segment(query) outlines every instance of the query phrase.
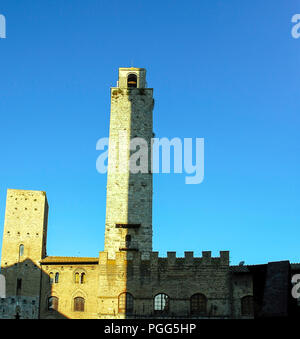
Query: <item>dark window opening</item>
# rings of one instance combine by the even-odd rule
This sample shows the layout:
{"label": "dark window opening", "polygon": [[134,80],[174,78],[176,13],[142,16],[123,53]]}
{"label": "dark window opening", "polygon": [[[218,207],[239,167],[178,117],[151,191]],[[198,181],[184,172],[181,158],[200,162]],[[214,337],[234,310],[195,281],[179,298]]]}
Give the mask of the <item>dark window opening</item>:
{"label": "dark window opening", "polygon": [[196,315],[205,315],[207,310],[207,301],[206,297],[202,294],[194,294],[191,298],[190,300],[190,304],[191,314]]}
{"label": "dark window opening", "polygon": [[132,314],[133,312],[134,299],[132,295],[129,293],[125,293],[127,292],[120,294],[119,299],[118,309],[119,313],[121,313]]}
{"label": "dark window opening", "polygon": [[17,285],[16,294],[18,297],[21,293],[22,287],[22,279],[17,279]]}
{"label": "dark window opening", "polygon": [[116,228],[125,228],[129,229],[130,228],[135,228],[133,229],[141,227],[141,224],[116,224]]}
{"label": "dark window opening", "polygon": [[246,296],[241,299],[241,312],[242,316],[252,316],[254,314],[253,305],[253,296]]}
{"label": "dark window opening", "polygon": [[59,275],[58,271],[55,275],[55,283],[58,283],[59,281]]}
{"label": "dark window opening", "polygon": [[127,82],[127,86],[130,88],[137,88],[137,76],[134,74],[129,74],[128,77]]}
{"label": "dark window opening", "polygon": [[85,299],[81,297],[78,297],[74,298],[74,311],[83,312],[84,312],[85,300]]}
{"label": "dark window opening", "polygon": [[131,244],[131,235],[126,235],[125,238],[125,244],[126,248],[130,248]]}

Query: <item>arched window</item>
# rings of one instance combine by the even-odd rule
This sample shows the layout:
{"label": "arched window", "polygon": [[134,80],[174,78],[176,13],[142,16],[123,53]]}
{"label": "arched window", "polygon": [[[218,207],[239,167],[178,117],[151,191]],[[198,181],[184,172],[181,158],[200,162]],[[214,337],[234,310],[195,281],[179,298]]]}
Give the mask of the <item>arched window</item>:
{"label": "arched window", "polygon": [[86,273],[82,272],[76,272],[74,278],[75,276],[75,283],[78,284],[84,284],[86,281]]}
{"label": "arched window", "polygon": [[57,284],[59,281],[59,275],[58,271],[55,275],[55,283]]}
{"label": "arched window", "polygon": [[24,254],[24,246],[22,243],[19,247],[19,258],[21,258]]}
{"label": "arched window", "polygon": [[74,311],[83,312],[84,312],[85,300],[85,299],[81,297],[78,297],[74,298]]}
{"label": "arched window", "polygon": [[48,298],[48,310],[56,310],[57,312],[58,308],[58,303],[59,299],[56,297],[52,296]]}
{"label": "arched window", "polygon": [[124,313],[129,314],[133,313],[133,310],[134,300],[133,296],[129,293],[123,292],[125,293],[120,294],[118,300],[118,309],[119,313]]}
{"label": "arched window", "polygon": [[80,277],[79,273],[75,273],[75,283],[78,284],[79,283],[79,279]]}
{"label": "arched window", "polygon": [[85,273],[81,273],[80,280],[80,284],[86,283],[85,282],[86,278],[86,274]]}
{"label": "arched window", "polygon": [[130,89],[130,87],[132,88],[136,88],[137,86],[137,76],[134,74],[129,74],[127,80],[127,85]]}
{"label": "arched window", "polygon": [[50,272],[49,275],[49,283],[52,284],[53,284],[54,279],[54,275],[53,272]]}
{"label": "arched window", "polygon": [[190,308],[191,314],[196,315],[205,315],[207,311],[207,300],[204,294],[194,294],[190,299]]}
{"label": "arched window", "polygon": [[161,294],[156,295],[154,299],[154,311],[157,313],[168,313],[169,309],[169,296],[165,294],[161,293]]}
{"label": "arched window", "polygon": [[244,316],[252,316],[254,313],[253,300],[253,296],[246,296],[241,299],[241,314]]}

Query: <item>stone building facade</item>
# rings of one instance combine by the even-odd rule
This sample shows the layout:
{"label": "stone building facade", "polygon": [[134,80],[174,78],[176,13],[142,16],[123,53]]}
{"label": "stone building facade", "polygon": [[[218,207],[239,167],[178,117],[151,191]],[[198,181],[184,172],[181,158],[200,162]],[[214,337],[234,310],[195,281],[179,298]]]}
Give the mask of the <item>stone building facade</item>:
{"label": "stone building facade", "polygon": [[[184,257],[176,257],[176,252],[168,252],[166,258],[159,257],[158,253],[152,251],[152,199],[151,140],[153,136],[153,89],[147,88],[146,81],[146,70],[138,68],[120,68],[118,86],[111,89],[111,106],[105,237],[105,247],[98,257],[63,257],[47,256],[46,250],[48,205],[45,192],[8,189],[7,196],[1,263],[1,273],[6,279],[6,298],[0,299],[0,318],[38,318],[45,319],[68,318],[76,319],[159,318],[179,318],[190,319],[213,318],[253,318],[267,316],[280,316],[299,315],[299,307],[296,300],[291,299],[291,276],[300,272],[300,265],[282,262],[253,266],[230,266],[229,251],[220,251],[219,257],[212,257],[209,251],[202,252],[202,257],[194,257],[193,252],[185,252]],[[137,149],[130,143],[133,138],[142,138],[147,141],[145,145],[148,162],[143,172],[131,173],[130,155]]]}

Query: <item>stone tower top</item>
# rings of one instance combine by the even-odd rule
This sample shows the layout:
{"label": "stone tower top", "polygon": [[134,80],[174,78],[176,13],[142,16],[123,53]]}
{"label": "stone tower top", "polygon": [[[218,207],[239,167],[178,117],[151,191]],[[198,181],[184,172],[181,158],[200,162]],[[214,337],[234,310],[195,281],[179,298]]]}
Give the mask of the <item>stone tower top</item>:
{"label": "stone tower top", "polygon": [[146,69],[144,68],[138,68],[133,67],[129,68],[119,68],[119,80],[117,83],[117,87],[122,88],[145,88],[147,87],[146,78]]}

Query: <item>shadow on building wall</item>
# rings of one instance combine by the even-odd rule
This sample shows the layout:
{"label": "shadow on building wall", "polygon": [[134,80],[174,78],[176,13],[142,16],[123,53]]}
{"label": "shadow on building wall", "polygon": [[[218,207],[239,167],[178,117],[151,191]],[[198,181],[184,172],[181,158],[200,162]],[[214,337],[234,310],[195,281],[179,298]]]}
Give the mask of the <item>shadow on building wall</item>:
{"label": "shadow on building wall", "polygon": [[53,286],[50,281],[50,277],[42,270],[30,259],[25,259],[25,260],[17,263],[11,266],[2,267],[0,273],[5,276],[6,284],[6,298],[0,300],[0,319],[37,319],[41,318],[41,313],[45,319],[68,319],[65,315],[59,312],[59,299],[58,301],[52,298],[52,294]]}
{"label": "shadow on building wall", "polygon": [[261,318],[300,318],[300,304],[298,300],[293,297],[291,292],[293,287],[291,282],[293,275],[300,273],[300,264],[292,264],[288,261],[281,261],[279,262],[271,262],[266,264],[247,266],[247,268],[251,275],[253,280],[254,312],[254,316],[256,319]]}
{"label": "shadow on building wall", "polygon": [[[219,258],[210,258],[209,252],[205,252],[205,258],[193,258],[193,252],[186,252],[185,258],[176,258],[176,252],[168,252],[168,258],[158,258],[158,252],[152,252],[152,210],[153,182],[151,144],[151,140],[154,136],[153,129],[153,114],[154,102],[152,89],[144,88],[129,88],[121,90],[127,93],[131,105],[130,112],[130,139],[137,138],[142,138],[148,142],[148,169],[146,173],[135,173],[129,172],[127,206],[128,228],[123,236],[123,246],[119,247],[121,252],[117,254],[119,262],[124,262],[125,284],[124,290],[119,294],[118,303],[118,312],[126,318],[210,318],[230,317],[230,302],[229,257],[226,263],[227,252],[223,252],[225,261],[214,269],[212,265],[223,260]],[[212,283],[216,274],[214,298],[208,300],[208,296],[211,292],[208,285]],[[207,275],[207,279],[199,278],[201,274]],[[158,207],[163,210],[163,206]],[[207,263],[203,265],[199,262]]]}

